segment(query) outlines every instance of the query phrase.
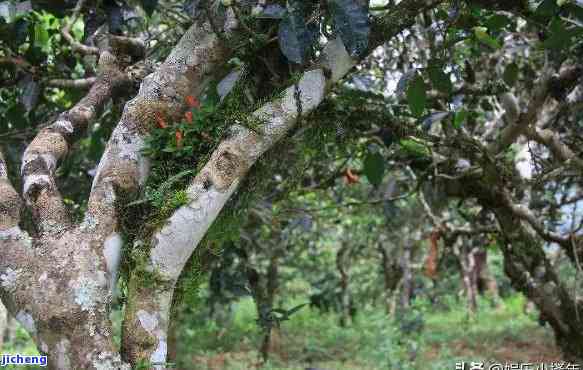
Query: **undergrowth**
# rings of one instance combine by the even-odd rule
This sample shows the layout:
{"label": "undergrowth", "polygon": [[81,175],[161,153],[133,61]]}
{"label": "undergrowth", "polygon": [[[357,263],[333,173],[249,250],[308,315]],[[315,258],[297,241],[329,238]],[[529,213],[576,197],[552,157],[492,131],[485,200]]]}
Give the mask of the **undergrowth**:
{"label": "undergrowth", "polygon": [[[487,298],[480,301],[480,310],[474,318],[468,316],[464,301],[452,297],[446,309],[437,310],[427,301],[421,299],[414,302],[413,306],[397,318],[389,318],[382,309],[370,309],[361,311],[352,324],[344,328],[338,325],[338,314],[323,314],[314,309],[302,309],[278,330],[271,354],[271,361],[262,369],[303,369],[310,367],[325,369],[404,369],[408,370],[427,369],[443,370],[455,368],[456,362],[465,361],[534,362],[538,360],[524,343],[530,343],[535,348],[546,348],[546,356],[558,355],[550,328],[539,327],[535,316],[523,313],[524,299],[521,295],[513,295],[502,302],[500,306],[493,306]],[[251,299],[245,299],[233,305],[220,322],[207,320],[200,322],[192,318],[195,329],[182,332],[181,347],[186,355],[181,357],[180,368],[235,370],[249,368],[257,362],[258,354],[256,350],[261,333],[254,323],[256,316],[256,309]],[[193,352],[186,349],[194,347],[198,348]]]}
{"label": "undergrowth", "polygon": [[[453,369],[458,361],[497,361],[502,363],[537,362],[542,358],[547,362],[560,360],[560,355],[554,344],[552,332],[549,327],[539,327],[534,314],[525,314],[523,308],[525,301],[521,295],[512,295],[495,308],[487,300],[481,299],[478,314],[472,318],[468,316],[464,301],[451,297],[448,308],[437,310],[425,300],[419,300],[399,319],[388,318],[382,309],[368,309],[360,312],[352,324],[344,328],[338,326],[338,314],[323,314],[314,309],[307,308],[299,311],[276,332],[270,360],[262,369],[267,370],[294,370],[309,367],[340,370],[431,369],[436,370]],[[252,368],[257,363],[258,355],[257,350],[262,331],[256,324],[257,311],[250,297],[227,307],[220,320],[209,320],[205,310],[195,311],[177,326],[178,340],[178,368],[197,370],[235,370]],[[4,344],[3,353],[37,354],[34,345],[23,328],[18,327],[15,340]],[[118,311],[111,317],[118,327],[121,316]],[[198,299],[204,298],[200,293]]]}

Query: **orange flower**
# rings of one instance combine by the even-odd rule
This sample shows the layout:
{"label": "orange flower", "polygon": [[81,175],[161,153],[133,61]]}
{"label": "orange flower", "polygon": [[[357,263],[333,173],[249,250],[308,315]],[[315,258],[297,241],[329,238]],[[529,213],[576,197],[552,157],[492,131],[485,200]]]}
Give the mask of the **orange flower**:
{"label": "orange flower", "polygon": [[168,126],[163,116],[160,112],[155,112],[155,116],[156,122],[159,128],[165,128]]}
{"label": "orange flower", "polygon": [[185,112],[185,118],[188,123],[192,123],[193,121],[193,113],[192,111],[189,111]]}
{"label": "orange flower", "polygon": [[175,133],[175,135],[178,149],[179,148],[181,148],[183,144],[182,142],[183,140],[183,135],[181,131],[179,130],[178,129]]}
{"label": "orange flower", "polygon": [[194,96],[190,95],[187,95],[185,99],[188,106],[192,108],[198,108],[200,107],[200,103]]}

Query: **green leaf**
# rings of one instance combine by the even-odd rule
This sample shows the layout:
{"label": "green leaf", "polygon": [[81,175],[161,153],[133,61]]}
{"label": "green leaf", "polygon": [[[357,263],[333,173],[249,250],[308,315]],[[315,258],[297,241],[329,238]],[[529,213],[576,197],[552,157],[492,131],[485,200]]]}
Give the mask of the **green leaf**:
{"label": "green leaf", "polygon": [[519,68],[517,64],[513,62],[506,66],[505,70],[503,74],[503,79],[508,86],[513,87],[517,81],[518,80],[519,72]]}
{"label": "green leaf", "polygon": [[540,19],[547,19],[552,17],[558,12],[560,8],[557,3],[556,0],[545,0],[540,3],[540,4],[535,11],[534,16]]}
{"label": "green leaf", "polygon": [[287,315],[288,317],[299,311],[299,310],[308,305],[309,305],[309,303],[306,303],[295,306],[287,311]]}
{"label": "green leaf", "polygon": [[364,168],[363,170],[364,174],[370,183],[374,186],[379,186],[382,181],[385,171],[385,160],[382,155],[378,152],[373,152],[369,151],[366,156],[364,162]]}
{"label": "green leaf", "polygon": [[412,69],[402,75],[397,84],[395,94],[400,97],[401,96],[405,93],[407,88],[410,86],[410,82],[414,79],[417,74],[417,70],[416,69]]}
{"label": "green leaf", "polygon": [[141,0],[141,3],[142,7],[149,17],[150,16],[151,16],[155,9],[157,8],[158,4],[158,0]]}
{"label": "green leaf", "polygon": [[293,1],[288,1],[288,10],[283,17],[279,25],[278,38],[280,48],[282,52],[288,60],[294,63],[300,64],[304,63],[311,49],[314,39],[314,34],[308,27],[304,18],[304,6],[301,1],[295,0]]}
{"label": "green leaf", "polygon": [[414,140],[408,139],[400,140],[399,144],[404,151],[413,156],[418,157],[426,157],[430,155],[429,151],[426,146]]}
{"label": "green leaf", "polygon": [[552,20],[550,25],[549,30],[551,34],[543,43],[543,47],[546,49],[564,49],[570,46],[573,36],[578,34],[577,30],[566,30],[564,23],[561,19],[557,17]]}
{"label": "green leaf", "polygon": [[37,22],[34,26],[34,46],[39,48],[43,52],[48,54],[51,50],[50,37],[48,31],[41,22]]}
{"label": "green leaf", "polygon": [[453,124],[455,128],[461,128],[461,127],[466,120],[468,116],[468,112],[464,109],[462,109],[459,111],[455,113]]}
{"label": "green leaf", "polygon": [[439,63],[435,61],[431,62],[430,60],[428,70],[428,74],[432,84],[436,89],[448,95],[452,93],[453,87],[450,76],[443,71],[443,66]]}
{"label": "green leaf", "polygon": [[420,117],[424,113],[427,97],[427,87],[422,77],[417,73],[416,76],[411,80],[407,90],[407,100],[410,108],[414,116]]}
{"label": "green leaf", "polygon": [[77,41],[81,41],[83,37],[84,33],[84,26],[85,28],[84,22],[80,19],[78,19],[73,25],[71,29],[72,34]]}
{"label": "green leaf", "polygon": [[196,171],[194,170],[184,170],[175,175],[171,177],[160,185],[159,190],[160,191],[164,193],[169,191],[175,183],[181,180],[185,177],[190,176],[196,173]]}
{"label": "green leaf", "polygon": [[495,50],[500,49],[501,47],[500,43],[494,38],[487,33],[487,30],[483,27],[474,27],[474,34],[477,40]]}
{"label": "green leaf", "polygon": [[339,34],[349,54],[353,56],[360,56],[368,49],[368,41],[370,30],[370,24],[368,14],[368,9],[357,0],[329,0],[330,9],[332,10],[335,31]]}
{"label": "green leaf", "polygon": [[495,14],[487,19],[484,25],[491,31],[496,31],[500,30],[511,23],[511,19],[508,17],[504,15],[499,14]]}

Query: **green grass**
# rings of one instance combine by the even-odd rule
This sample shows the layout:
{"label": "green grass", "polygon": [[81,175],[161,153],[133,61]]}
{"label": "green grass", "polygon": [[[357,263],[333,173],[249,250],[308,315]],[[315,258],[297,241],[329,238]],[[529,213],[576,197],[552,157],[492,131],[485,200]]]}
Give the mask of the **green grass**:
{"label": "green grass", "polygon": [[[19,326],[16,331],[16,334],[12,342],[5,342],[3,346],[1,346],[0,350],[0,354],[13,354],[18,353],[24,355],[37,355],[39,354],[37,350],[29,336],[23,328]],[[24,367],[11,365],[9,366],[3,367],[3,369],[21,369]],[[26,369],[46,369],[46,367],[32,366],[27,366]]]}
{"label": "green grass", "polygon": [[[277,334],[271,360],[263,369],[303,369],[309,366],[325,369],[351,370],[358,369],[428,369],[442,370],[455,368],[456,361],[484,361],[493,360],[504,363],[511,362],[538,361],[540,356],[547,360],[559,355],[555,347],[551,330],[538,325],[533,315],[523,313],[524,299],[516,294],[495,307],[487,300],[480,301],[480,311],[473,317],[468,316],[464,301],[451,300],[449,310],[439,312],[426,302],[418,302],[405,314],[397,320],[390,319],[380,310],[361,311],[353,324],[345,329],[338,326],[338,318],[335,314],[323,315],[308,308],[303,309],[282,325]],[[257,345],[260,339],[259,332],[255,325],[255,308],[251,300],[243,300],[236,305],[231,323],[222,330],[213,323],[207,323],[204,328],[191,331],[189,337],[185,338],[180,352],[193,351],[180,359],[182,367],[197,369],[223,369],[228,370],[249,369],[258,363]]]}
{"label": "green grass", "polygon": [[[463,300],[450,299],[448,310],[437,310],[426,301],[415,302],[411,308],[397,319],[391,319],[381,310],[360,311],[353,324],[345,328],[339,327],[337,315],[320,313],[307,307],[294,314],[274,335],[271,360],[262,367],[266,370],[302,370],[309,366],[330,370],[399,369],[408,370],[427,369],[440,370],[453,369],[457,361],[480,361],[495,360],[502,363],[535,362],[542,358],[546,362],[560,359],[550,329],[539,326],[534,316],[523,313],[524,299],[517,294],[505,300],[496,308],[487,300],[480,301],[479,312],[473,317],[468,316]],[[178,348],[180,369],[246,370],[254,368],[259,364],[257,349],[262,335],[256,324],[256,309],[251,299],[243,299],[233,306],[232,315],[226,315],[220,326],[207,318],[204,312],[197,317],[190,318],[182,326]],[[16,341],[6,345],[1,352],[34,354],[36,351],[24,331],[19,328]],[[297,301],[286,305],[290,307],[302,302]]]}

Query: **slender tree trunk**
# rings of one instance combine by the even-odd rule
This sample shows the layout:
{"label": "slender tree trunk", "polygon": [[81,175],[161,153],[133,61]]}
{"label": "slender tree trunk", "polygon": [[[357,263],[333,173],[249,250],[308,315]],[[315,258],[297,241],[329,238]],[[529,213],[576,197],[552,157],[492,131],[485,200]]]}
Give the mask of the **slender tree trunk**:
{"label": "slender tree trunk", "polygon": [[397,284],[393,292],[390,300],[389,311],[389,316],[394,317],[396,314],[401,300],[400,293],[402,289],[403,282],[403,278],[401,278]]}
{"label": "slender tree trunk", "polygon": [[381,255],[381,265],[383,273],[383,277],[385,294],[384,300],[385,305],[387,314],[390,314],[391,309],[389,296],[392,291],[391,286],[392,281],[390,272],[388,252],[386,251],[385,247],[379,244],[378,248]]}
{"label": "slender tree trunk", "polygon": [[348,252],[348,244],[343,242],[337,253],[336,258],[336,266],[338,271],[340,275],[340,303],[341,307],[340,318],[340,327],[346,327],[350,321],[351,313],[351,303],[349,291],[349,274],[347,270],[346,264],[346,260]]}
{"label": "slender tree trunk", "polygon": [[467,266],[469,275],[469,283],[467,295],[468,301],[468,307],[470,314],[474,315],[477,311],[478,307],[477,305],[478,287],[478,270],[475,255],[475,250],[473,249],[468,251],[466,255]]}
{"label": "slender tree trunk", "polygon": [[476,266],[473,250],[471,250],[464,244],[468,241],[464,238],[458,238],[454,243],[454,252],[457,256],[460,267],[461,280],[462,280],[467,301],[468,312],[472,317],[477,311],[477,289]]}
{"label": "slender tree trunk", "polygon": [[390,315],[392,311],[392,300],[394,292],[398,285],[402,277],[401,267],[393,260],[392,260],[386,247],[381,243],[378,244],[378,249],[381,256],[381,268],[383,273],[383,277],[385,294],[385,303],[387,314]]}
{"label": "slender tree trunk", "polygon": [[401,257],[401,268],[403,272],[402,289],[400,303],[401,308],[407,308],[410,306],[413,288],[413,276],[410,264],[411,264],[411,260],[412,248],[411,244],[408,242],[404,244],[403,253]]}
{"label": "slender tree trunk", "polygon": [[172,364],[176,364],[178,359],[178,344],[179,340],[178,336],[179,330],[183,322],[182,320],[183,318],[182,312],[172,312],[172,320],[170,320],[168,331],[168,349],[167,362]]}
{"label": "slender tree trunk", "polygon": [[499,296],[498,287],[497,283],[490,270],[488,263],[488,250],[484,248],[478,250],[475,254],[476,263],[477,269],[477,280],[478,290],[480,294],[484,294],[491,299],[494,304],[498,304],[499,300]]}
{"label": "slender tree trunk", "polygon": [[[266,278],[266,288],[265,301],[263,304],[264,309],[273,310],[276,294],[278,288],[279,270],[279,258],[275,255],[271,255],[270,261]],[[272,345],[272,336],[273,326],[269,325],[265,331],[260,348],[261,355],[264,362],[268,360]],[[259,308],[259,301],[258,306]]]}

